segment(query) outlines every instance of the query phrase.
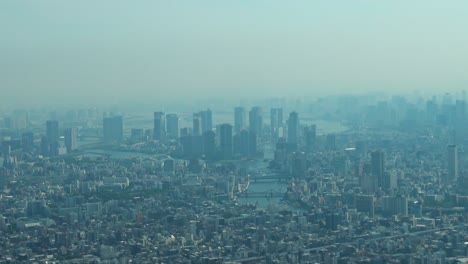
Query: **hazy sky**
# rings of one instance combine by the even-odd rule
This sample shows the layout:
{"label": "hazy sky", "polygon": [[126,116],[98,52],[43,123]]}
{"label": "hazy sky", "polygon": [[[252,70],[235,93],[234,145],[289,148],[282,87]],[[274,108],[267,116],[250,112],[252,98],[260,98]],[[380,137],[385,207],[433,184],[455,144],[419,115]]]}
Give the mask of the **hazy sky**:
{"label": "hazy sky", "polygon": [[238,97],[265,93],[269,96],[299,96],[386,89],[394,91],[423,90],[460,90],[468,86],[468,0],[435,1],[427,0],[238,0],[142,0],[136,1],[122,0],[0,0],[0,103],[29,102],[35,100],[46,102],[91,100],[108,102],[125,101],[175,100],[178,96],[195,97]]}

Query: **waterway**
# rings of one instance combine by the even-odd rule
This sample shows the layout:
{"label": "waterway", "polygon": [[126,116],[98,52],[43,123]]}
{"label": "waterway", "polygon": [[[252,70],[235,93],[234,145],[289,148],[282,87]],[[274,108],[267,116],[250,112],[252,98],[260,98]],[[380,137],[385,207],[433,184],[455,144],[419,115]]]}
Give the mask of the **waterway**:
{"label": "waterway", "polygon": [[[267,144],[264,149],[264,160],[244,160],[237,163],[238,168],[246,168],[248,172],[258,172],[267,171],[269,162],[267,162],[273,158],[273,146]],[[287,189],[287,182],[283,181],[280,182],[275,180],[260,180],[252,181],[249,188],[246,193],[246,194],[250,193],[269,192],[271,191],[284,193]],[[156,157],[159,155],[149,155],[144,153],[126,152],[97,149],[90,149],[88,154],[84,154],[83,156],[90,157],[98,157],[104,155],[108,155],[112,158],[145,157]],[[238,202],[244,204],[255,204],[260,208],[267,208],[271,205],[285,205],[281,197],[254,197],[242,196],[238,198]],[[319,120],[303,120],[308,124],[317,124],[318,134],[335,133],[345,132],[347,128],[338,122]],[[84,146],[88,144],[96,143],[92,141],[87,141],[79,142],[79,145]],[[297,209],[290,206],[287,206],[291,209]]]}

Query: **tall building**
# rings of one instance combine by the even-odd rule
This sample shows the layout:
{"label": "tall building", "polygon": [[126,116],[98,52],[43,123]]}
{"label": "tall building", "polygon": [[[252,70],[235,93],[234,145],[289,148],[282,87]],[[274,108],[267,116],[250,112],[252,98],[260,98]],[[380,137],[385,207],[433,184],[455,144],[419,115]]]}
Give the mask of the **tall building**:
{"label": "tall building", "polygon": [[253,107],[249,113],[249,130],[252,132],[256,133],[257,136],[261,136],[262,135],[263,123],[263,115],[262,108],[260,107]]}
{"label": "tall building", "polygon": [[154,112],[154,116],[153,135],[153,139],[162,142],[164,142],[166,138],[166,118],[164,112]]}
{"label": "tall building", "polygon": [[311,151],[315,148],[316,142],[316,125],[309,125],[311,126],[306,126],[304,129],[304,136],[306,149],[307,151]]}
{"label": "tall building", "polygon": [[202,133],[213,130],[212,119],[212,111],[209,109],[200,112],[201,120],[201,127]]}
{"label": "tall building", "polygon": [[281,108],[272,108],[270,111],[270,125],[273,138],[275,138],[275,140],[278,136],[278,129],[283,126],[283,109]]}
{"label": "tall building", "polygon": [[383,151],[379,150],[371,153],[371,167],[372,175],[377,181],[377,186],[380,187],[384,187],[384,181],[385,183],[384,175],[385,177],[384,155]]}
{"label": "tall building", "polygon": [[382,196],[382,208],[385,214],[390,215],[404,215],[404,216],[408,215],[408,201],[407,197],[403,196],[396,196],[392,197],[388,196],[384,196],[383,198]]}
{"label": "tall building", "polygon": [[224,124],[220,125],[220,144],[221,158],[225,160],[232,159],[233,153],[233,145],[232,126],[229,124]]}
{"label": "tall building", "polygon": [[77,148],[77,128],[67,128],[66,130],[65,128],[64,134],[65,146],[67,150],[67,153],[69,153],[73,151]]}
{"label": "tall building", "polygon": [[297,112],[291,112],[289,116],[288,123],[288,143],[295,144],[299,143],[298,142],[299,124],[299,117]]}
{"label": "tall building", "polygon": [[34,150],[34,136],[33,132],[23,132],[22,135],[21,143],[23,152],[30,152]]}
{"label": "tall building", "polygon": [[215,136],[215,132],[211,130],[212,131],[207,131],[203,133],[203,146],[204,154],[206,159],[211,160],[215,159],[216,155],[216,147]]}
{"label": "tall building", "polygon": [[196,136],[201,136],[202,134],[202,130],[201,117],[200,113],[194,113],[193,116],[193,128],[192,126],[193,131],[193,135]]}
{"label": "tall building", "polygon": [[244,107],[235,107],[234,112],[234,129],[236,134],[238,133],[242,130],[246,128],[246,112]]}
{"label": "tall building", "polygon": [[244,129],[234,136],[234,153],[238,155],[244,156],[255,155],[257,151],[256,144],[256,136],[254,133]]}
{"label": "tall building", "polygon": [[59,130],[58,121],[53,120],[50,120],[46,121],[46,135],[49,145],[49,156],[55,156],[59,154]]}
{"label": "tall building", "polygon": [[109,143],[115,142],[119,142],[123,140],[123,120],[122,116],[116,116],[112,117],[108,117],[104,118],[103,123],[103,128],[104,142]]}
{"label": "tall building", "polygon": [[179,118],[177,114],[167,114],[166,118],[167,134],[167,138],[170,139],[178,139],[179,137]]}
{"label": "tall building", "polygon": [[458,153],[457,146],[455,145],[450,145],[447,147],[448,157],[448,178],[446,181],[447,183],[458,178]]}

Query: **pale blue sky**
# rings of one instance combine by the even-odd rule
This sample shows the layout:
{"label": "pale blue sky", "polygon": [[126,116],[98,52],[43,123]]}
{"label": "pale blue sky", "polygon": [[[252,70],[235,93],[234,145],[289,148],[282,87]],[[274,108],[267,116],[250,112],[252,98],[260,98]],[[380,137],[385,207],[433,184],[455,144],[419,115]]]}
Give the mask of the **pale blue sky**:
{"label": "pale blue sky", "polygon": [[461,90],[468,86],[468,0],[433,1],[429,0],[282,0],[179,0],[142,0],[138,1],[106,0],[1,0],[0,8],[0,103],[58,100],[82,101],[172,100],[181,95],[188,97],[218,96],[239,97],[252,95],[259,96],[265,92],[269,96],[310,96],[327,94],[360,92],[372,90],[408,91],[416,89],[438,91]]}

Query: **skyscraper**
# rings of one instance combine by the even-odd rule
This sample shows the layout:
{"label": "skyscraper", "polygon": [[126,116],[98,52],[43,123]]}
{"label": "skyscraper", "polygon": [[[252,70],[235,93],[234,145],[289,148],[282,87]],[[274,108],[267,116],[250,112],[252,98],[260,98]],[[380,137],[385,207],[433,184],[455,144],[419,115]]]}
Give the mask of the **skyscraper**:
{"label": "skyscraper", "polygon": [[165,141],[166,128],[165,124],[166,120],[164,112],[154,112],[154,118],[153,135],[153,139],[161,142]]}
{"label": "skyscraper", "polygon": [[201,127],[202,133],[209,131],[210,131],[213,129],[212,124],[212,111],[209,109],[200,112],[201,120]]}
{"label": "skyscraper", "polygon": [[23,132],[22,135],[21,145],[22,145],[23,152],[30,152],[34,150],[34,136],[33,132]]}
{"label": "skyscraper", "polygon": [[229,124],[224,124],[220,125],[220,143],[221,157],[226,160],[231,159],[233,154],[233,145],[232,126]]}
{"label": "skyscraper", "polygon": [[196,136],[201,136],[202,134],[201,116],[200,113],[194,113],[193,116],[193,135]]}
{"label": "skyscraper", "polygon": [[166,117],[167,125],[166,123],[167,129],[167,138],[170,139],[178,139],[179,137],[179,118],[177,114],[168,114]]}
{"label": "skyscraper", "polygon": [[236,134],[240,132],[241,130],[246,128],[246,112],[244,107],[235,107],[234,112],[234,129]]}
{"label": "skyscraper", "polygon": [[458,153],[457,146],[455,145],[450,145],[447,147],[448,157],[448,178],[446,181],[447,183],[458,178]]}
{"label": "skyscraper", "polygon": [[108,117],[104,118],[103,123],[103,128],[104,142],[109,143],[115,142],[119,142],[123,140],[123,121],[122,116],[116,116],[112,117]]}
{"label": "skyscraper", "polygon": [[53,120],[50,120],[46,121],[46,135],[49,146],[49,154],[50,156],[54,156],[58,155],[59,143],[59,130],[58,121]]}
{"label": "skyscraper", "polygon": [[297,144],[298,142],[299,122],[299,117],[297,112],[291,112],[289,116],[288,123],[288,143]]}
{"label": "skyscraper", "polygon": [[380,187],[385,187],[384,185],[386,181],[384,180],[385,173],[384,168],[385,170],[384,161],[384,155],[383,151],[379,150],[377,151],[372,152],[371,157],[371,166],[372,176],[376,181],[377,179],[377,186]]}
{"label": "skyscraper", "polygon": [[215,133],[215,132],[211,130],[212,131],[207,131],[203,133],[203,146],[204,154],[206,159],[211,160],[215,159],[216,152]]}
{"label": "skyscraper", "polygon": [[278,136],[278,129],[283,126],[283,109],[281,108],[272,108],[270,111],[270,123],[272,136],[276,139]]}
{"label": "skyscraper", "polygon": [[258,107],[253,107],[249,113],[249,129],[250,131],[255,133],[257,136],[261,136],[262,135],[263,123],[263,115],[262,108],[257,106]]}
{"label": "skyscraper", "polygon": [[316,125],[311,125],[304,128],[304,134],[306,149],[308,151],[310,151],[314,149],[316,142]]}
{"label": "skyscraper", "polygon": [[66,128],[64,132],[65,146],[67,150],[67,153],[69,153],[73,151],[77,148],[77,128]]}

